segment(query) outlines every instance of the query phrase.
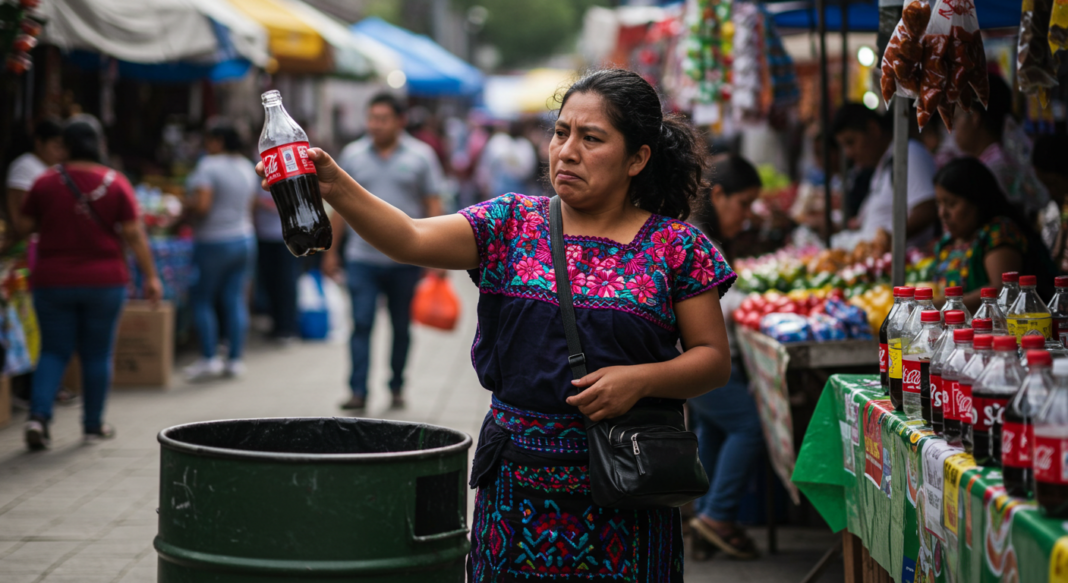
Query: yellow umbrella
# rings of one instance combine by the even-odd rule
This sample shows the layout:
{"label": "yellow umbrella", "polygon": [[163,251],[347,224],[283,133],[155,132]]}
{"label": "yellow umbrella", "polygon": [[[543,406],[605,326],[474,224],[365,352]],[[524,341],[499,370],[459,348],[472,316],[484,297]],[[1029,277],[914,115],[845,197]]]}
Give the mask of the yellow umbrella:
{"label": "yellow umbrella", "polygon": [[278,71],[284,72],[310,74],[329,73],[334,68],[328,45],[318,31],[310,25],[284,2],[277,0],[227,0],[236,8],[240,10],[259,23],[267,30],[269,50],[278,63]]}
{"label": "yellow umbrella", "polygon": [[555,99],[563,96],[563,92],[578,78],[574,70],[541,68],[531,70],[523,76],[516,91],[516,104],[521,113],[541,113],[555,109],[559,106]]}

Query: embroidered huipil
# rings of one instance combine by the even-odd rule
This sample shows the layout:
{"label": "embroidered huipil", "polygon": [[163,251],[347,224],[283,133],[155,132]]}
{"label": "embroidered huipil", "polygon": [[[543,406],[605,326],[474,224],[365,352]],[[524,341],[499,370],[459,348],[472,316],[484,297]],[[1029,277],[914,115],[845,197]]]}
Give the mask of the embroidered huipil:
{"label": "embroidered huipil", "polygon": [[[468,580],[504,582],[535,577],[543,581],[600,580],[656,582],[679,581],[682,571],[680,520],[676,509],[624,510],[599,508],[590,499],[586,433],[581,413],[564,401],[573,391],[550,247],[549,198],[509,194],[459,211],[470,221],[479,248],[480,266],[470,274],[480,289],[477,334],[470,354],[482,386],[493,392],[493,404],[481,430],[472,470],[471,487],[478,487]],[[676,303],[717,288],[721,296],[736,277],[710,241],[694,227],[677,220],[652,214],[629,244],[593,237],[564,236],[568,268],[582,345],[590,372],[608,366],[663,362],[677,357],[679,334],[674,309]]]}

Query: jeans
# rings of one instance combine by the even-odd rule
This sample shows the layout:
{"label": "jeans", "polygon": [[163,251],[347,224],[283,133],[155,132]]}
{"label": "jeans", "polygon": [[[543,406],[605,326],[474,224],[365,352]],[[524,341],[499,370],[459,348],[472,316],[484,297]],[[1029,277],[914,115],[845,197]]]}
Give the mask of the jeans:
{"label": "jeans", "polygon": [[300,265],[299,259],[294,257],[282,241],[269,241],[259,240],[258,245],[258,277],[267,296],[268,311],[273,323],[271,337],[293,337],[297,335],[297,283]]}
{"label": "jeans", "polygon": [[688,401],[695,432],[698,438],[700,459],[711,479],[711,486],[707,494],[696,501],[696,513],[718,521],[732,522],[736,519],[740,502],[754,472],[764,457],[765,447],[761,423],[754,399],[748,392],[748,379],[741,363],[733,359],[730,381],[722,387]]}
{"label": "jeans", "polygon": [[85,432],[98,432],[102,424],[102,416],[111,380],[114,344],[117,325],[126,296],[126,286],[109,287],[71,287],[39,288],[33,291],[35,309],[41,333],[41,353],[33,379],[30,416],[51,421],[53,414],[53,403],[68,364],[76,349],[80,357],[83,379],[83,427]]}
{"label": "jeans", "polygon": [[404,372],[410,344],[410,310],[415,288],[422,275],[422,268],[406,265],[380,265],[357,262],[348,262],[347,267],[348,284],[352,305],[353,330],[350,342],[352,369],[350,380],[350,387],[354,396],[366,397],[370,354],[370,339],[380,292],[385,295],[393,331],[391,363],[392,376],[388,386],[394,395],[400,394],[404,381]]}
{"label": "jeans", "polygon": [[239,360],[242,355],[249,318],[246,302],[246,284],[255,260],[255,240],[251,237],[218,243],[196,242],[193,253],[193,263],[199,273],[190,289],[191,310],[201,346],[201,354],[205,359],[216,356],[219,324],[216,309],[218,305],[230,346],[229,355],[230,360]]}

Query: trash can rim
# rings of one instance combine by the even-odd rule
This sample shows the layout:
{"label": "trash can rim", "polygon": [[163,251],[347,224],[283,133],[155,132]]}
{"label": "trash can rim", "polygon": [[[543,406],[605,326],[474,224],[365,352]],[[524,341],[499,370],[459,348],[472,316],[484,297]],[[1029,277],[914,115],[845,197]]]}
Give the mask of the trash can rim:
{"label": "trash can rim", "polygon": [[409,461],[430,458],[442,457],[447,455],[467,451],[473,443],[472,437],[465,432],[442,426],[423,423],[377,419],[367,419],[374,421],[384,421],[401,425],[423,426],[452,432],[463,436],[462,440],[455,444],[431,449],[396,452],[372,453],[318,454],[253,451],[198,445],[179,441],[167,435],[169,432],[195,426],[234,421],[292,421],[334,419],[353,419],[345,417],[262,417],[258,418],[240,418],[193,422],[171,426],[160,431],[156,438],[162,447],[176,451],[198,455],[219,458],[296,463],[377,463],[397,461]]}

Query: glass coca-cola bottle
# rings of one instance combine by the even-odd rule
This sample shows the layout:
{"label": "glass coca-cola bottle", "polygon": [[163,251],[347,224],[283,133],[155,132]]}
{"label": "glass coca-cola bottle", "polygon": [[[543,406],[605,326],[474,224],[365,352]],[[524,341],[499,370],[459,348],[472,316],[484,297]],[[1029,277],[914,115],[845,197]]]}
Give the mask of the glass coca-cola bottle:
{"label": "glass coca-cola bottle", "polygon": [[932,353],[929,370],[931,401],[931,419],[927,420],[937,435],[942,435],[944,430],[944,407],[948,396],[942,375],[946,363],[955,348],[954,331],[965,328],[965,312],[958,310],[943,311],[943,317],[946,327],[939,339]]}
{"label": "glass coca-cola bottle", "polygon": [[975,411],[972,403],[974,382],[981,376],[987,365],[993,357],[993,344],[994,336],[987,334],[976,334],[973,338],[973,354],[959,376],[959,398],[957,404],[961,425],[961,441],[966,452],[973,453],[974,438],[973,433],[973,424],[975,420]]}
{"label": "glass coca-cola bottle", "polygon": [[1003,313],[1008,314],[1012,306],[1020,292],[1019,276],[1019,272],[1004,272],[1001,277],[1002,281],[1002,286],[998,294],[996,303]]}
{"label": "glass coca-cola bottle", "polygon": [[1068,347],[1068,276],[1058,276],[1054,278],[1055,293],[1049,303],[1048,307],[1052,315],[1052,320],[1053,330],[1052,339],[1060,341],[1063,346]]}
{"label": "glass coca-cola bottle", "polygon": [[998,336],[993,339],[994,355],[983,372],[973,384],[971,421],[973,441],[973,456],[979,465],[997,467],[1001,462],[1001,435],[1004,412],[1010,401],[1019,389],[1026,372],[1019,364],[1016,338],[1011,336]]}
{"label": "glass coca-cola bottle", "polygon": [[997,300],[998,297],[996,288],[981,288],[981,305],[974,315],[974,319],[989,319],[992,324],[994,334],[1007,334],[1008,332],[1006,317],[1006,312],[1002,310],[998,307]]}
{"label": "glass coca-cola bottle", "polygon": [[965,324],[970,327],[972,317],[972,313],[966,306],[963,301],[963,288],[960,286],[949,286],[944,289],[945,302],[941,310],[943,316],[948,312],[954,310],[959,310],[963,312]]}
{"label": "glass coca-cola bottle", "polygon": [[279,92],[272,90],[262,94],[262,102],[265,109],[265,123],[259,139],[259,150],[264,169],[266,180],[282,221],[284,241],[292,254],[299,257],[313,254],[330,248],[333,236],[329,219],[324,209],[315,166],[308,156],[309,143],[306,133],[289,115],[284,108]]}
{"label": "glass coca-cola bottle", "polygon": [[1034,439],[1033,462],[1035,486],[1035,497],[1046,516],[1059,519],[1068,519],[1068,450],[1068,359],[1054,360],[1053,369],[1054,383],[1052,391],[1036,417],[1034,423]]}
{"label": "glass coca-cola bottle", "polygon": [[907,338],[903,353],[903,379],[902,386],[904,411],[909,420],[925,420],[930,424],[931,414],[931,392],[929,376],[929,368],[933,350],[942,332],[941,325],[941,315],[937,310],[931,309],[921,312],[919,329]]}
{"label": "glass coca-cola bottle", "polygon": [[960,376],[973,354],[973,329],[969,328],[956,330],[952,333],[954,347],[942,368],[942,382],[944,389],[944,423],[943,436],[950,444],[959,446],[961,442],[961,422],[963,414],[963,408],[958,404],[964,399],[960,383]]}
{"label": "glass coca-cola bottle", "polygon": [[1033,494],[1033,426],[1034,418],[1052,390],[1053,380],[1051,373],[1052,359],[1046,350],[1031,350],[1026,353],[1030,366],[1019,389],[1005,410],[1002,437],[1001,455],[1003,479],[1007,491],[1010,495],[1025,498],[1031,498]]}

